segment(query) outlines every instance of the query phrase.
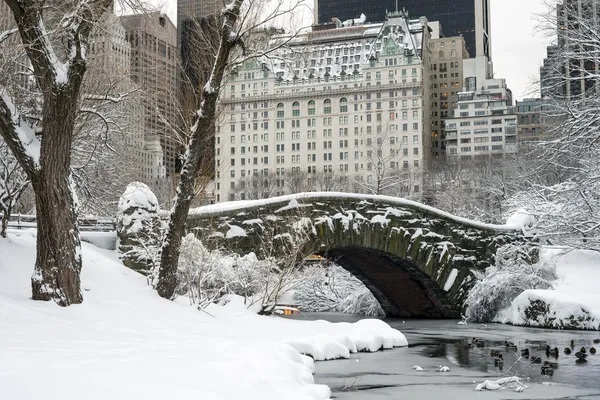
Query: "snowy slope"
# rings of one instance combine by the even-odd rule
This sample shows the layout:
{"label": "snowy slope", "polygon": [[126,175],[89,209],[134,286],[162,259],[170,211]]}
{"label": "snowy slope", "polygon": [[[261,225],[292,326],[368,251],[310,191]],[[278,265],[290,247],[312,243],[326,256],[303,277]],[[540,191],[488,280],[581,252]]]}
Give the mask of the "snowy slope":
{"label": "snowy slope", "polygon": [[30,277],[35,257],[34,232],[11,232],[10,239],[0,241],[0,399],[127,399],[142,398],[146,400],[172,398],[231,399],[327,399],[331,393],[326,386],[313,384],[313,360],[297,352],[309,353],[316,359],[348,357],[349,351],[407,345],[403,335],[382,322],[374,320],[355,324],[333,324],[322,321],[309,322],[257,316],[246,311],[236,298],[226,307],[213,306],[209,311],[211,315],[197,311],[182,299],[173,303],[162,299],[146,285],[145,278],[122,266],[113,252],[83,244],[84,267],[82,272],[83,304],[62,309],[51,303],[30,301]]}
{"label": "snowy slope", "polygon": [[600,296],[598,292],[598,284],[600,280],[600,254],[589,251],[577,250],[564,254],[557,250],[545,249],[541,257],[557,257],[557,273],[560,279],[556,282],[554,290],[526,290],[514,300],[511,305],[497,314],[496,321],[521,325],[539,326],[546,322],[541,320],[533,321],[527,318],[524,311],[534,300],[541,300],[549,306],[549,316],[556,319],[551,323],[553,327],[561,327],[561,321],[567,321],[571,316],[585,318],[587,320],[579,322],[579,327],[585,329],[600,329]]}

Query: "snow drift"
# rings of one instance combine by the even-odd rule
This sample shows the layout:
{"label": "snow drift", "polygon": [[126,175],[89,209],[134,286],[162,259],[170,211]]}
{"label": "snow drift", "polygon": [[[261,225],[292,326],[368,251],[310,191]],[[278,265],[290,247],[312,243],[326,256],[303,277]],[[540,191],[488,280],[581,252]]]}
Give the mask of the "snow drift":
{"label": "snow drift", "polygon": [[124,267],[114,253],[83,243],[82,288],[84,292],[84,304],[61,308],[52,303],[30,301],[30,277],[35,256],[35,232],[12,232],[8,239],[0,240],[0,361],[0,399],[74,399],[143,398],[147,400],[171,398],[290,400],[328,399],[330,395],[329,387],[315,384],[312,375],[315,363],[306,354],[317,360],[345,357],[356,351],[370,351],[407,345],[406,337],[379,320],[366,320],[353,324],[335,324],[323,321],[299,321],[257,316],[246,309],[241,298],[233,296],[225,306],[211,306],[203,313],[190,306],[185,298],[171,303],[160,298],[146,283],[146,278]]}

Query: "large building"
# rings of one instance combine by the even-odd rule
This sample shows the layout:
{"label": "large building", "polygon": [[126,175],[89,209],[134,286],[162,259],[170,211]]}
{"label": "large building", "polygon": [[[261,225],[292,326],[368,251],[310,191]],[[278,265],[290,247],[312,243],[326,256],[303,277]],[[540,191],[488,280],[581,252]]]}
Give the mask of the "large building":
{"label": "large building", "polygon": [[463,88],[463,62],[470,57],[463,37],[445,37],[447,38],[432,39],[430,43],[431,55],[430,80],[431,84],[431,112],[432,158],[437,159],[445,159],[446,135],[444,121],[452,117],[458,101],[458,94]]}
{"label": "large building", "polygon": [[598,85],[597,74],[600,69],[598,57],[588,43],[592,43],[596,40],[598,23],[600,25],[600,5],[597,0],[563,0],[556,5],[557,44],[548,47],[548,54],[540,71],[541,92],[543,97],[574,98],[581,96],[591,89],[600,92],[600,85]]}
{"label": "large building", "polygon": [[142,92],[143,125],[145,141],[149,144],[149,151],[155,152],[159,142],[163,152],[167,178],[175,177],[181,147],[177,142],[175,126],[178,122],[176,97],[177,93],[177,67],[176,28],[166,15],[154,11],[154,13],[130,15],[119,17],[126,32],[126,38],[131,47],[131,66],[130,77]]}
{"label": "large building", "polygon": [[400,11],[404,9],[412,16],[424,16],[431,21],[439,21],[443,36],[463,36],[465,40],[467,49],[471,56],[476,56],[484,55],[491,59],[491,25],[489,0],[380,0],[376,1],[370,0],[315,0],[315,18],[319,24],[331,23],[333,18],[343,21],[355,18],[364,13],[369,21],[384,21],[387,11]]}
{"label": "large building", "polygon": [[[259,61],[248,62],[231,76],[221,93],[220,116],[216,140],[216,201],[273,196],[307,190],[346,190],[402,196],[419,196],[422,185],[419,172],[428,164],[431,156],[429,58],[429,31],[426,18],[410,20],[394,13],[386,22],[369,24],[357,20],[354,25],[304,33],[293,40],[277,54]],[[275,35],[272,43],[290,38]]]}
{"label": "large building", "polygon": [[467,161],[473,159],[492,156],[499,157],[506,153],[513,153],[517,151],[517,116],[512,103],[512,93],[507,87],[504,79],[493,79],[492,64],[484,57],[477,57],[472,59],[464,60],[464,77],[465,87],[458,95],[457,107],[453,111],[453,117],[445,120],[446,140],[446,155],[449,160]]}
{"label": "large building", "polygon": [[516,108],[518,119],[518,139],[519,143],[528,142],[538,142],[544,139],[546,131],[546,120],[548,108],[547,102],[541,99],[525,99],[522,101],[516,101]]}
{"label": "large building", "polygon": [[[195,90],[202,87],[204,71],[207,67],[205,61],[206,56],[210,56],[210,52],[213,52],[212,46],[206,43],[206,35],[210,36],[211,31],[216,31],[216,27],[209,25],[214,24],[214,19],[218,16],[220,11],[224,4],[222,0],[177,0],[177,43],[181,64],[185,73],[180,76],[180,78],[190,81]],[[207,23],[206,18],[209,17],[213,18],[212,23]],[[181,88],[185,88],[184,84]]]}

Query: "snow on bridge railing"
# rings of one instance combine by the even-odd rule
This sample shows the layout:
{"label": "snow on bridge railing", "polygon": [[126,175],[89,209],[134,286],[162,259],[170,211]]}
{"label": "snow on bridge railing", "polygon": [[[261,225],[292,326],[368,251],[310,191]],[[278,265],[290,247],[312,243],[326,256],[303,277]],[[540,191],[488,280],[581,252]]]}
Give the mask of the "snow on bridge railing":
{"label": "snow on bridge railing", "polygon": [[396,205],[410,208],[430,214],[478,229],[502,232],[523,232],[523,227],[517,223],[500,225],[498,224],[489,224],[457,216],[430,206],[425,205],[418,202],[401,198],[389,196],[347,193],[337,192],[306,192],[258,200],[244,200],[219,203],[190,209],[189,216],[190,219],[202,218],[202,219],[221,216],[236,211],[240,211],[258,208],[263,206],[281,203],[288,203],[293,200],[314,201],[332,201],[345,199],[370,201],[377,202],[384,202],[391,205]]}
{"label": "snow on bridge railing", "polygon": [[[78,218],[78,224],[80,231],[100,231],[104,232],[116,230],[116,220],[87,215],[89,216],[82,216]],[[37,222],[36,215],[26,214],[12,214],[8,221],[8,227],[14,229],[18,229],[37,228]]]}

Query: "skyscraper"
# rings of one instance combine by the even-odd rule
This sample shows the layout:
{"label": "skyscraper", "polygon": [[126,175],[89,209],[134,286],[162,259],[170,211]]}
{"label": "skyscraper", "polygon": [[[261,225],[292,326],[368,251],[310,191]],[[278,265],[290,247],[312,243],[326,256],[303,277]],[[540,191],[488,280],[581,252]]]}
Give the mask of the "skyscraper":
{"label": "skyscraper", "polygon": [[177,121],[176,104],[175,98],[177,94],[176,76],[177,70],[176,28],[166,15],[155,12],[153,13],[122,16],[120,20],[126,31],[126,37],[131,46],[131,80],[143,91],[144,135],[146,142],[152,142],[159,140],[163,150],[167,177],[174,176],[176,167],[176,160],[180,152],[174,136],[173,129],[170,125]]}
{"label": "skyscraper", "polygon": [[333,17],[342,21],[357,18],[364,12],[369,22],[380,22],[385,19],[386,11],[390,11],[406,9],[410,17],[415,18],[425,16],[430,21],[439,21],[441,25],[443,36],[463,36],[465,40],[467,49],[471,56],[477,56],[486,55],[491,61],[491,28],[489,0],[380,0],[376,1],[370,0],[315,0],[315,14],[319,24],[331,23]]}
{"label": "skyscraper", "polygon": [[177,44],[180,56],[181,63],[187,77],[191,81],[193,85],[200,85],[202,72],[198,71],[201,67],[198,58],[202,58],[203,54],[192,54],[193,51],[203,51],[202,48],[207,46],[200,38],[202,35],[202,18],[211,15],[216,16],[224,2],[217,0],[177,0]]}
{"label": "skyscraper", "polygon": [[600,91],[597,82],[597,72],[600,68],[597,62],[597,57],[593,49],[598,24],[600,23],[600,7],[597,0],[564,0],[557,4],[556,11],[557,44],[547,47],[547,56],[540,70],[541,93],[543,97],[576,98],[582,96],[591,89]]}

